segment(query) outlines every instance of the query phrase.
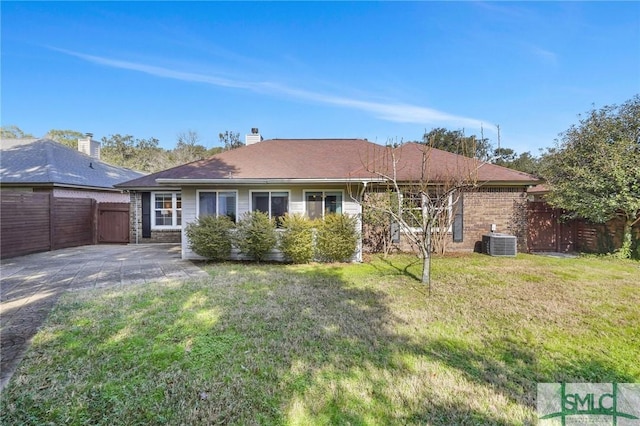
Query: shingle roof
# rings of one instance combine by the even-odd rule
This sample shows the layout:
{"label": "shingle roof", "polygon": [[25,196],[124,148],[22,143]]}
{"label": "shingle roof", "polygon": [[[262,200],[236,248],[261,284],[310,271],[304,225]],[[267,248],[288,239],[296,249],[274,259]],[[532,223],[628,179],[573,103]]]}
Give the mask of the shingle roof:
{"label": "shingle roof", "polygon": [[59,186],[85,187],[101,189],[114,189],[115,184],[140,177],[142,173],[108,164],[54,141],[46,139],[42,139],[34,141],[27,141],[3,140],[0,146],[0,184],[49,184]]}
{"label": "shingle roof", "polygon": [[[429,147],[416,143],[406,143],[396,150],[395,154],[397,161],[397,177],[399,181],[413,181],[419,179],[424,169],[428,175],[427,180],[431,182],[441,182],[453,179],[474,179],[478,184],[493,183],[499,183],[522,184],[526,185],[538,183],[539,179],[532,175],[522,172],[453,153]],[[377,168],[377,170],[384,170],[385,163],[388,171],[392,162],[388,153],[385,158]],[[423,157],[425,162],[423,166]]]}
{"label": "shingle roof", "polygon": [[[262,179],[269,180],[321,180],[372,179],[379,177],[369,169],[373,167],[376,171],[389,170],[391,162],[390,148],[360,139],[272,139],[224,152],[203,160],[190,163],[152,174],[117,185],[121,188],[150,188],[160,186],[156,180],[160,179],[161,183],[169,181],[192,180],[238,181]],[[482,181],[520,183],[524,185],[537,182],[535,177],[527,174],[487,163],[479,167],[476,160],[432,148],[428,155],[429,161],[430,179],[437,180],[453,171],[473,167],[478,170],[478,180]],[[422,164],[422,155],[423,145],[407,143],[397,150],[399,180],[414,180],[420,177]]]}

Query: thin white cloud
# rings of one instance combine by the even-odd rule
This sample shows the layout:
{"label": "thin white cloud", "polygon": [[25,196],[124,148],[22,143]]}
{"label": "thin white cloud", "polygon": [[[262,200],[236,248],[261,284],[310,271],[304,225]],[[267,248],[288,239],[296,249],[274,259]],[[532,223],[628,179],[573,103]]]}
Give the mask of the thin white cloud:
{"label": "thin white cloud", "polygon": [[531,46],[531,52],[537,57],[543,60],[548,62],[555,63],[557,62],[558,56],[557,54],[549,50],[542,48],[538,46]]}
{"label": "thin white cloud", "polygon": [[478,119],[459,116],[450,114],[430,108],[414,105],[393,102],[387,103],[361,100],[319,93],[290,87],[278,83],[266,82],[255,82],[235,80],[208,75],[174,70],[156,66],[85,54],[57,48],[52,49],[89,62],[110,67],[140,72],[158,77],[167,78],[184,81],[208,84],[213,86],[242,89],[260,93],[271,93],[277,95],[285,95],[293,98],[343,107],[372,113],[376,117],[383,120],[400,123],[437,124],[457,127],[482,128],[496,132],[495,126],[489,125]]}

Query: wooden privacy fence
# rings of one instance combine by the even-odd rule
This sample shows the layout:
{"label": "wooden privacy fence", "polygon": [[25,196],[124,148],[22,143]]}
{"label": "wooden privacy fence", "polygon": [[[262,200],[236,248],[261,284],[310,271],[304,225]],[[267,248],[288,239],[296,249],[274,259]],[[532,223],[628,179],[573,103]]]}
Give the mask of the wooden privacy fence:
{"label": "wooden privacy fence", "polygon": [[57,198],[49,193],[19,193],[3,192],[1,196],[0,222],[1,230],[0,238],[1,244],[0,256],[4,258],[42,251],[52,250],[96,243],[96,201],[92,199],[76,198]]}
{"label": "wooden privacy fence", "polygon": [[50,193],[31,193],[1,192],[0,197],[0,257],[5,258],[23,255],[38,252],[97,243],[97,204],[94,199],[80,198],[56,198]]}
{"label": "wooden privacy fence", "polygon": [[[602,224],[592,223],[583,219],[563,220],[562,216],[567,212],[560,209],[555,209],[543,201],[528,202],[527,210],[528,224],[528,250],[532,252],[542,252],[546,251],[565,252],[576,251],[598,253],[611,253],[620,248],[622,244],[624,223],[620,218],[614,219]],[[640,224],[636,224],[632,230],[635,239],[640,241]]]}
{"label": "wooden privacy fence", "polygon": [[577,235],[576,230],[576,221],[570,221],[566,222],[561,220],[564,213],[562,210],[553,208],[543,201],[537,202],[529,202],[527,208],[527,215],[528,223],[527,228],[528,239],[527,243],[529,251],[536,252],[570,252],[576,250]]}

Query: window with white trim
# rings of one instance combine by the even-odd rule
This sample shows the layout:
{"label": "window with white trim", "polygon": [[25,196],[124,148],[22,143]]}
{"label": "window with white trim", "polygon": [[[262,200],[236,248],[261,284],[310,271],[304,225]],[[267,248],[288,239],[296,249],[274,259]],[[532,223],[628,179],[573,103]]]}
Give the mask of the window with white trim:
{"label": "window with white trim", "polygon": [[289,191],[251,191],[251,211],[259,211],[268,214],[270,218],[275,219],[279,226],[280,220],[289,210]]}
{"label": "window with white trim", "polygon": [[[422,230],[422,198],[420,193],[404,192],[402,195],[402,217],[409,227],[417,231]],[[437,205],[429,206],[436,210],[432,213],[437,215],[432,227],[434,231],[438,231],[441,223],[445,223],[448,228],[448,232],[451,232],[451,223],[453,200],[452,194],[449,194],[446,200],[442,200],[444,205]],[[435,195],[429,195],[431,202],[437,204],[439,201]]]}
{"label": "window with white trim", "polygon": [[182,208],[181,203],[181,192],[153,192],[151,201],[152,209],[152,229],[179,229],[181,226]]}
{"label": "window with white trim", "polygon": [[328,214],[341,214],[343,211],[342,201],[343,199],[343,195],[342,191],[304,191],[305,209],[307,216],[311,219],[321,219]]}
{"label": "window with white trim", "polygon": [[209,215],[214,216],[226,216],[235,222],[237,217],[237,191],[217,191],[199,190],[197,193],[197,205],[198,217],[201,217]]}

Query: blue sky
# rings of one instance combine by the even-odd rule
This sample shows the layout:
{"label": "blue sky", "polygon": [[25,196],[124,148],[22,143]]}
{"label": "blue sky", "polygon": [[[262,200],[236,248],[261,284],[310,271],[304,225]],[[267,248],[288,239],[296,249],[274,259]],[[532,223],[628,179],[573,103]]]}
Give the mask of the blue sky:
{"label": "blue sky", "polygon": [[174,147],[177,133],[194,129],[207,147],[218,146],[218,133],[228,130],[245,134],[257,126],[264,138],[364,138],[384,144],[387,140],[418,140],[426,130],[441,126],[479,135],[481,125],[485,135],[497,144],[496,124],[500,126],[501,145],[522,152],[553,146],[555,139],[589,109],[626,101],[640,91],[640,2],[292,2],[2,2],[1,125],[15,125],[39,137],[51,129],[70,129],[94,133],[96,139],[116,133],[130,134],[138,138],[157,137],[165,149]]}

